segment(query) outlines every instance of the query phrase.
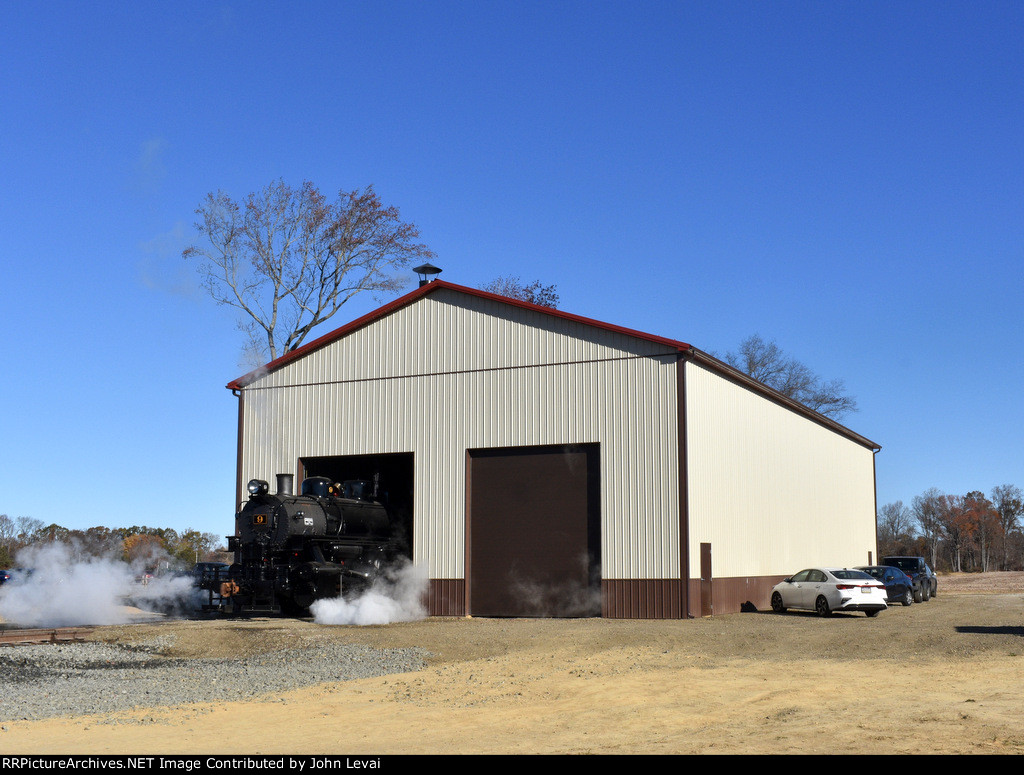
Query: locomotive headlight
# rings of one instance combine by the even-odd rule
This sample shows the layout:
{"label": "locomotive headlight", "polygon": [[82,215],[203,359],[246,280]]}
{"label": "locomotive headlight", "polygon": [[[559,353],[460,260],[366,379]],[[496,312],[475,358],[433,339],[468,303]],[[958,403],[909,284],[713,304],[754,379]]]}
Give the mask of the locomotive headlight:
{"label": "locomotive headlight", "polygon": [[269,489],[269,485],[266,481],[255,479],[248,481],[247,489],[251,497],[268,494]]}

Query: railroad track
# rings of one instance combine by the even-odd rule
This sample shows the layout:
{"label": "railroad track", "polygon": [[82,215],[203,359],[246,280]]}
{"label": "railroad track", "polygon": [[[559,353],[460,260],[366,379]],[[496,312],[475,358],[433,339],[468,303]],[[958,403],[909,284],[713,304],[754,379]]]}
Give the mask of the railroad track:
{"label": "railroad track", "polygon": [[65,627],[63,628],[31,629],[0,629],[0,645],[24,645],[46,643],[71,642],[79,642],[84,640],[85,636],[91,633],[93,628],[89,627]]}

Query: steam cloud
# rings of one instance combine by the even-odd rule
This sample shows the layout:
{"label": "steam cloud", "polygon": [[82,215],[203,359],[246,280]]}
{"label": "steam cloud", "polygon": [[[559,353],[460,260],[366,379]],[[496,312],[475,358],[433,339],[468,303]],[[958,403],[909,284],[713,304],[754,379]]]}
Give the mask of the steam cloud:
{"label": "steam cloud", "polygon": [[599,615],[601,611],[600,567],[593,563],[590,557],[584,553],[577,560],[578,569],[574,578],[564,578],[558,581],[540,580],[513,571],[508,578],[508,588],[518,605],[517,615],[526,616],[561,617],[587,617]]}
{"label": "steam cloud", "polygon": [[510,589],[521,607],[517,615],[528,616],[576,618],[600,615],[601,607],[601,594],[600,589],[573,582],[553,583],[543,583],[531,580],[517,579],[510,582]]}
{"label": "steam cloud", "polygon": [[394,567],[382,578],[375,580],[369,589],[355,598],[347,600],[343,597],[317,600],[309,607],[316,623],[328,625],[379,625],[425,618],[427,612],[423,604],[428,582],[426,569],[406,563]]}
{"label": "steam cloud", "polygon": [[55,543],[27,547],[18,554],[17,565],[32,569],[31,575],[23,573],[0,587],[0,619],[26,627],[51,627],[120,624],[145,618],[140,609],[170,613],[195,609],[197,598],[189,576],[171,576],[151,578],[146,586],[138,582],[145,571],[115,559],[102,557],[82,557],[72,545]]}

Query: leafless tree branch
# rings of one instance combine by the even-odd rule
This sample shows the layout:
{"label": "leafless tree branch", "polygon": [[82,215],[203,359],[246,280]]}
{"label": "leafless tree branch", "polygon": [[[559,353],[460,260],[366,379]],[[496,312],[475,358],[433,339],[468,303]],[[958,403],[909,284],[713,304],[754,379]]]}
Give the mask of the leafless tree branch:
{"label": "leafless tree branch", "polygon": [[543,286],[539,279],[528,285],[518,277],[509,275],[496,278],[483,286],[481,290],[551,308],[556,308],[559,300],[556,285]]}
{"label": "leafless tree branch", "polygon": [[827,417],[838,419],[848,413],[857,411],[856,400],[845,392],[845,386],[843,380],[822,381],[811,369],[801,362],[786,355],[774,341],[766,341],[756,334],[743,341],[737,352],[727,353],[723,359],[732,366],[788,397]]}
{"label": "leafless tree branch", "polygon": [[183,251],[183,258],[196,260],[202,286],[217,303],[235,307],[244,314],[238,327],[247,335],[246,357],[254,366],[298,347],[315,327],[332,317],[358,292],[376,293],[399,291],[406,281],[395,273],[413,260],[431,260],[435,254],[419,241],[419,231],[414,225],[401,221],[398,208],[384,205],[371,186],[350,192],[342,191],[332,203],[308,180],[298,190],[279,180],[237,202],[223,192],[209,193],[197,211],[196,229],[205,239],[203,246],[193,245]]}

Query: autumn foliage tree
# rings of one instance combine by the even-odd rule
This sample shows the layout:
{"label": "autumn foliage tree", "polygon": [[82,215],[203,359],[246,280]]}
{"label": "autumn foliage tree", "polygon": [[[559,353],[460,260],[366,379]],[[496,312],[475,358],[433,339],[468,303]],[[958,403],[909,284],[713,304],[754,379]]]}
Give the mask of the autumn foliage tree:
{"label": "autumn foliage tree", "polygon": [[990,500],[981,491],[973,491],[964,496],[964,505],[967,520],[973,525],[971,550],[975,553],[975,565],[980,566],[981,572],[988,572],[994,568],[994,554],[1001,529],[998,515]]}
{"label": "autumn foliage tree", "polygon": [[279,180],[237,202],[222,191],[209,194],[197,211],[196,229],[204,239],[202,245],[192,245],[183,251],[184,258],[196,261],[202,285],[218,304],[232,306],[242,312],[239,328],[247,335],[246,357],[254,366],[298,347],[313,329],[336,314],[355,294],[398,291],[408,280],[396,273],[411,261],[434,259],[434,254],[419,240],[419,231],[413,224],[402,222],[397,207],[384,205],[371,185],[361,190],[343,191],[331,202],[308,180],[296,189]]}
{"label": "autumn foliage tree", "polygon": [[154,564],[160,559],[167,555],[167,548],[165,542],[160,537],[148,534],[141,533],[132,535],[124,539],[123,544],[124,559],[131,564],[141,563],[149,565]]}
{"label": "autumn foliage tree", "polygon": [[198,561],[222,561],[226,552],[218,535],[189,528],[180,533],[174,529],[137,526],[112,528],[97,526],[83,530],[66,528],[57,524],[44,525],[40,520],[22,516],[16,520],[0,513],[0,569],[16,566],[19,551],[26,548],[48,543],[61,543],[69,548],[68,556],[74,561],[87,561],[95,558],[118,559],[131,563],[138,562],[156,569],[187,569]]}
{"label": "autumn foliage tree", "polygon": [[173,555],[180,563],[185,564],[206,560],[215,550],[219,538],[211,533],[205,533],[191,529],[180,534],[176,543],[173,547]]}
{"label": "autumn foliage tree", "polygon": [[894,504],[889,504],[878,511],[879,550],[883,553],[923,553],[933,567],[944,567],[957,572],[1024,569],[1024,533],[1021,528],[1020,518],[1024,511],[1020,488],[1012,485],[1002,485],[993,489],[990,498],[980,491],[972,491],[963,495],[943,493],[934,487],[914,498],[909,514],[912,520],[911,542],[903,542],[904,548],[918,542],[921,552],[911,552],[905,549],[892,549],[891,543]]}

